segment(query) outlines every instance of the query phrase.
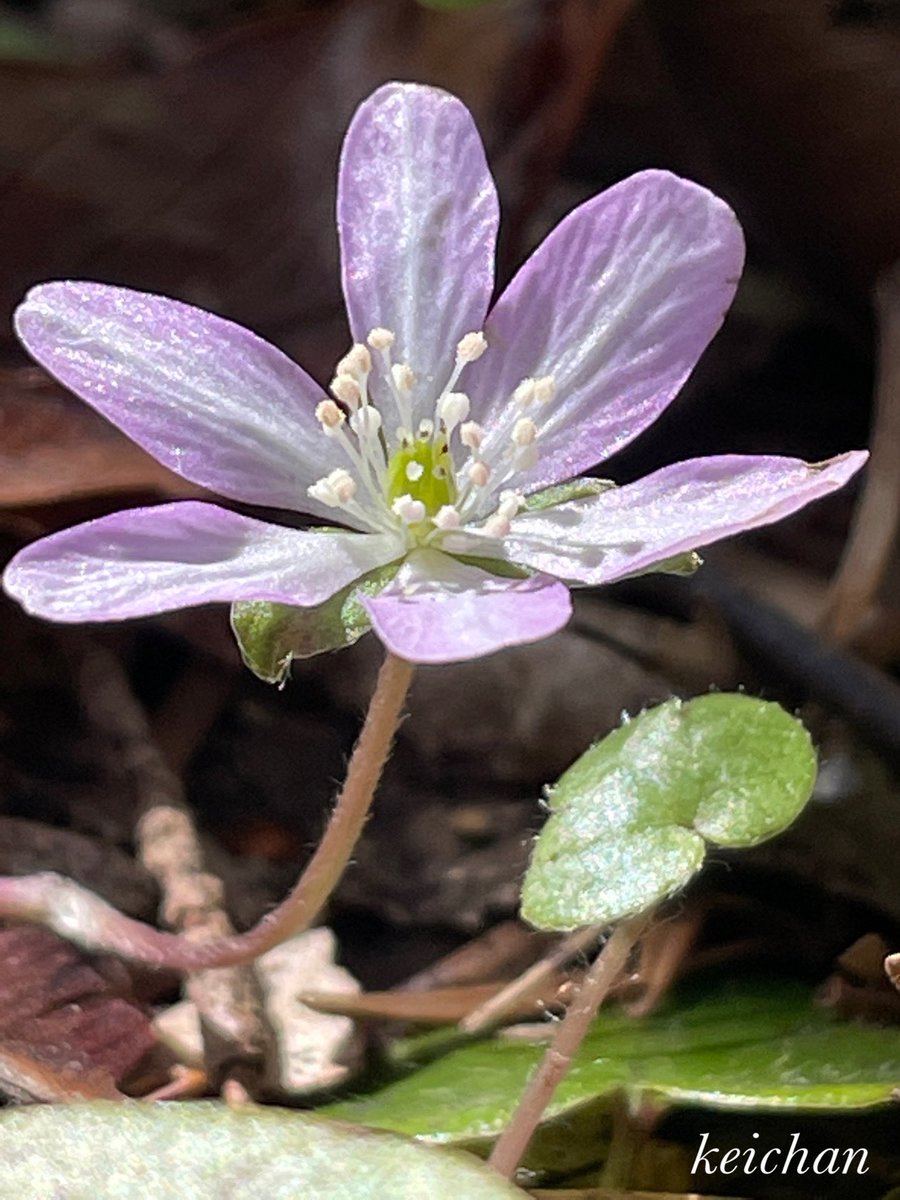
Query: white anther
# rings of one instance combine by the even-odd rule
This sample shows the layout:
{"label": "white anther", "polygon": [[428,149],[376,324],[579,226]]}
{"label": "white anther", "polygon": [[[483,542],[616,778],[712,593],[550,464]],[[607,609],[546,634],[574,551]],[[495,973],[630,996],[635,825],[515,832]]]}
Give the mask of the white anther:
{"label": "white anther", "polygon": [[315,415],[326,434],[334,434],[344,422],[346,418],[344,413],[333,400],[326,400],[319,403],[315,410]]}
{"label": "white anther", "polygon": [[412,442],[412,432],[406,427],[401,425],[396,428],[395,433],[395,440],[398,445],[407,446]]}
{"label": "white anther", "polygon": [[391,330],[381,327],[376,327],[370,331],[367,338],[368,344],[374,350],[382,352],[391,348],[395,341],[395,335]]}
{"label": "white anther", "polygon": [[510,522],[507,518],[498,514],[495,514],[487,520],[483,528],[485,533],[489,536],[497,538],[503,538],[507,536],[511,530]]}
{"label": "white anther", "polygon": [[461,516],[457,509],[451,505],[445,505],[441,507],[433,518],[434,525],[439,529],[445,531],[454,530],[460,527],[461,523]]}
{"label": "white anther", "polygon": [[487,342],[483,333],[479,331],[467,333],[457,344],[457,361],[464,363],[474,362],[482,356],[487,348]]}
{"label": "white anther", "polygon": [[391,506],[392,512],[407,525],[417,524],[425,520],[427,513],[424,502],[414,499],[410,494],[405,494],[394,501]]}
{"label": "white anther", "polygon": [[372,366],[371,355],[367,347],[361,343],[355,343],[347,355],[338,363],[336,370],[337,375],[347,374],[352,376],[367,375],[371,372]]}
{"label": "white anther", "polygon": [[361,392],[358,382],[350,374],[340,373],[335,376],[330,385],[330,389],[333,395],[349,407],[354,408],[360,404]]}
{"label": "white anther", "polygon": [[402,363],[396,363],[391,368],[391,374],[394,385],[401,394],[405,395],[410,393],[415,383],[415,377],[411,368],[408,364]]}
{"label": "white anther", "polygon": [[357,487],[355,479],[345,470],[339,468],[329,474],[329,480],[341,504],[345,504],[354,497]]}
{"label": "white anther", "polygon": [[554,398],[556,388],[554,376],[545,376],[539,378],[534,381],[534,399],[538,405],[544,405]]}
{"label": "white anther", "polygon": [[461,422],[465,421],[468,416],[470,405],[469,397],[464,392],[451,392],[446,394],[439,400],[438,415],[445,425],[448,431],[452,431]]}
{"label": "white anther", "polygon": [[512,431],[511,438],[514,444],[518,447],[524,447],[529,446],[536,440],[537,434],[537,428],[534,421],[526,417],[522,417],[516,421]]}
{"label": "white anther", "polygon": [[484,436],[484,430],[476,421],[465,421],[460,428],[460,439],[463,445],[472,450],[478,450],[482,443]]}
{"label": "white anther", "polygon": [[512,401],[518,407],[523,408],[527,408],[535,401],[536,383],[534,379],[530,378],[525,378],[518,384],[513,393]]}
{"label": "white anther", "polygon": [[487,464],[481,461],[474,461],[469,464],[467,472],[470,480],[474,486],[481,488],[486,486],[490,478],[490,469]]}
{"label": "white anther", "polygon": [[524,499],[520,492],[506,491],[500,495],[500,502],[496,514],[507,519],[511,519],[517,515],[525,506]]}
{"label": "white anther", "polygon": [[356,491],[356,483],[352,476],[345,469],[337,468],[311,486],[307,490],[309,496],[331,507],[340,507],[352,499]]}
{"label": "white anther", "polygon": [[350,425],[361,441],[365,439],[375,439],[382,427],[382,419],[378,410],[368,404],[353,414],[350,419]]}
{"label": "white anther", "polygon": [[429,419],[424,419],[420,421],[418,429],[418,438],[428,440],[434,435],[434,422]]}
{"label": "white anther", "polygon": [[408,463],[405,468],[405,477],[411,482],[419,481],[424,473],[424,467],[422,463],[412,461]]}

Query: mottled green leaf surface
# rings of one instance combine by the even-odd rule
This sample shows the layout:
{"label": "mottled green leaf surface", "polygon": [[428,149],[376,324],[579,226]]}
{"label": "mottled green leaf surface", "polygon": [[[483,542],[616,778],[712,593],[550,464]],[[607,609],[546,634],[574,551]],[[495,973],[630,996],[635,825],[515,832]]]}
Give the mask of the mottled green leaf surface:
{"label": "mottled green leaf surface", "polygon": [[370,629],[370,623],[358,595],[374,595],[385,587],[399,570],[399,561],[374,570],[319,605],[303,608],[265,601],[243,601],[232,604],[231,622],[245,665],[266,682],[282,683],[287,676],[292,658],[302,658],[351,645]]}
{"label": "mottled green leaf surface", "polygon": [[[555,1153],[568,1142],[571,1159],[576,1129],[598,1131],[614,1094],[653,1100],[662,1107],[681,1105],[754,1112],[803,1111],[838,1112],[890,1103],[900,1077],[900,1040],[895,1029],[840,1023],[830,1012],[814,1007],[807,987],[773,982],[712,987],[698,998],[674,998],[662,1012],[638,1022],[613,1009],[600,1014],[549,1106],[543,1131],[543,1165],[559,1169]],[[496,1038],[460,1047],[370,1096],[333,1105],[327,1110],[331,1115],[447,1143],[476,1144],[497,1135],[507,1122],[544,1047]],[[598,1158],[596,1143],[587,1149]]]}
{"label": "mottled green leaf surface", "polygon": [[685,703],[675,698],[630,720],[580,757],[549,793],[550,816],[535,845],[523,888],[522,915],[536,927],[563,930],[613,921],[643,909],[682,887],[703,864],[707,842],[733,848],[753,845],[783,830],[796,818],[811,794],[816,774],[815,756],[807,730],[779,706],[740,694],[709,694]]}
{"label": "mottled green leaf surface", "polygon": [[467,1154],[441,1151],[384,1133],[350,1128],[307,1114],[266,1108],[230,1109],[217,1102],[155,1104],[100,1103],[25,1107],[0,1113],[0,1198],[11,1200],[240,1200],[409,1200],[443,1196],[473,1200],[509,1200],[523,1194]]}
{"label": "mottled green leaf surface", "polygon": [[528,512],[543,511],[567,502],[591,497],[613,489],[617,486],[611,481],[589,477],[579,477],[566,482],[549,486],[525,497],[525,507]]}

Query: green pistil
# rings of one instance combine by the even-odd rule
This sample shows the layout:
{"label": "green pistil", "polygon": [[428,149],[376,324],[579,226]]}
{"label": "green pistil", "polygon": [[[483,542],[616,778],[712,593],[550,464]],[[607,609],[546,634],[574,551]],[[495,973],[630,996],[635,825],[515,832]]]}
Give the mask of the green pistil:
{"label": "green pistil", "polygon": [[[418,437],[401,445],[390,458],[387,471],[387,499],[388,505],[405,495],[422,502],[430,519],[444,506],[454,504],[456,497],[456,488],[453,463],[448,448],[446,436],[439,433],[433,438]],[[418,479],[410,479],[406,469],[413,464],[418,464],[423,469]]]}

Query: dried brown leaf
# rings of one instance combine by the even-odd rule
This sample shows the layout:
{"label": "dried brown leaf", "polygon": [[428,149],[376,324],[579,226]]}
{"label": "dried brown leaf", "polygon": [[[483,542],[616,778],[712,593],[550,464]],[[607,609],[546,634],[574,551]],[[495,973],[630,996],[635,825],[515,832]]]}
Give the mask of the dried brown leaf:
{"label": "dried brown leaf", "polygon": [[127,1075],[155,1042],[147,1016],[91,964],[76,948],[41,927],[30,926],[0,930],[0,959],[5,967],[0,977],[0,1044],[4,1051],[0,1064],[0,1085],[11,1095],[46,1100],[118,1095],[115,1083]]}

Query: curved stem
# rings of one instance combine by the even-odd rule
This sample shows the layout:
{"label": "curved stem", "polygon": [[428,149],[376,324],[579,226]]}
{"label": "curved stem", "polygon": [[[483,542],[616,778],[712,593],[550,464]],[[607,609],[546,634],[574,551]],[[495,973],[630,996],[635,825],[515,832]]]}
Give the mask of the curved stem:
{"label": "curved stem", "polygon": [[651,920],[652,913],[646,912],[619,924],[583,979],[536,1071],[529,1080],[521,1099],[508,1125],[496,1143],[488,1161],[495,1170],[506,1178],[512,1178],[557,1087],[569,1069],[573,1059],[597,1011],[627,963],[630,953]]}
{"label": "curved stem", "polygon": [[0,917],[14,917],[41,922],[88,949],[112,953],[148,965],[189,972],[249,962],[312,924],[339,880],[353,852],[364,825],[400,719],[414,669],[411,664],[387,652],[360,735],[350,760],[346,778],[321,843],[289,896],[249,932],[196,943],[176,934],[163,932],[125,916],[76,883],[54,874],[0,878]]}

